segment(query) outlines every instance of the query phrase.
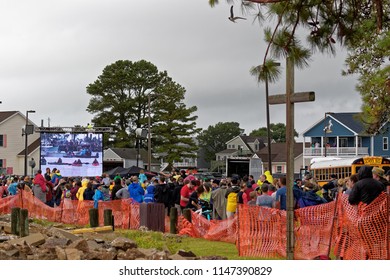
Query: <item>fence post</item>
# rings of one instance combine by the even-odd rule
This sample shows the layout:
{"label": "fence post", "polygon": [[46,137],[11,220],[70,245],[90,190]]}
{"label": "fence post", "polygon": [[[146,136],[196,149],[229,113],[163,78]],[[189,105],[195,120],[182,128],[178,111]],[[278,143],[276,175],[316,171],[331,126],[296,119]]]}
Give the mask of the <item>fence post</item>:
{"label": "fence post", "polygon": [[111,226],[112,224],[112,217],[113,219],[112,213],[112,209],[104,209],[104,214],[103,212],[104,218],[104,226]]}
{"label": "fence post", "polygon": [[185,218],[190,222],[192,223],[192,219],[191,214],[192,210],[190,209],[184,209],[183,212],[184,219]]}
{"label": "fence post", "polygon": [[90,227],[97,227],[99,226],[98,209],[94,208],[90,208],[92,209],[89,209],[89,213]]}
{"label": "fence post", "polygon": [[19,235],[20,221],[20,209],[19,207],[15,207],[11,209],[11,230],[12,234],[17,235]]}
{"label": "fence post", "polygon": [[177,208],[173,207],[171,207],[170,210],[170,233],[175,234],[177,233],[177,229],[178,213]]}
{"label": "fence post", "polygon": [[28,210],[26,209],[20,209],[20,231],[19,233],[20,237],[28,236],[29,234],[29,227],[28,214]]}

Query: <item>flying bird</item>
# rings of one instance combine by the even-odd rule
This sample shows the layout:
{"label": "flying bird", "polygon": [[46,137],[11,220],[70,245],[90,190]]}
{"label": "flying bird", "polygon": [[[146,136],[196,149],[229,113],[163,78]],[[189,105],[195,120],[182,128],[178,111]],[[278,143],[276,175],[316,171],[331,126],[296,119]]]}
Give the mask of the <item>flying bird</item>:
{"label": "flying bird", "polygon": [[234,17],[233,8],[233,4],[230,9],[230,17],[228,19],[233,22],[236,23],[235,21],[238,19],[241,19],[246,20],[246,18],[240,17]]}

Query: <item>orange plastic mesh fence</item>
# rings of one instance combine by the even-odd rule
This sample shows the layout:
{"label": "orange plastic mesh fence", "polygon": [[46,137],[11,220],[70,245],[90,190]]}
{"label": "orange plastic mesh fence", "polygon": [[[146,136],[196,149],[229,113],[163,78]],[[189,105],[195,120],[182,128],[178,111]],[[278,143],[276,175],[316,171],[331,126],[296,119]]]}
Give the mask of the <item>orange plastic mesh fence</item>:
{"label": "orange plastic mesh fence", "polygon": [[[322,255],[328,255],[328,250],[333,242],[336,233],[335,231],[336,225],[334,217],[336,218],[335,213],[336,202],[332,200],[332,202],[316,206],[307,207],[295,210],[295,215],[297,219],[295,226],[295,244],[294,259],[312,259],[317,256]],[[332,226],[334,230],[332,232]]]}
{"label": "orange plastic mesh fence", "polygon": [[61,222],[67,224],[71,224],[82,225],[80,222],[80,214],[77,210],[78,205],[78,201],[76,200],[65,199],[62,204],[62,210]]}
{"label": "orange plastic mesh fence", "polygon": [[135,202],[131,202],[130,204],[129,202],[130,213],[130,217],[129,222],[130,220],[129,227],[131,229],[138,229],[140,226],[140,215],[139,204]]}
{"label": "orange plastic mesh fence", "polygon": [[238,235],[237,246],[239,253],[239,255],[244,256],[271,258],[275,258],[285,256],[286,246],[286,212],[275,209],[244,205],[240,204],[238,210],[238,216],[237,231]]}
{"label": "orange plastic mesh fence", "polygon": [[[295,259],[311,259],[319,255],[326,255],[330,248],[334,248],[334,254],[345,259],[390,259],[389,249],[390,245],[389,230],[390,196],[384,193],[369,205],[361,204],[357,206],[349,205],[347,195],[340,195],[338,201],[316,206],[295,210]],[[248,256],[270,258],[286,256],[286,211],[255,206],[239,205],[237,214],[233,219],[220,221],[210,220],[192,212],[192,223],[188,222],[182,215],[178,217],[177,230],[179,234],[185,234],[192,237],[200,237],[210,240],[236,243],[240,256]],[[46,205],[27,192],[22,192],[17,195],[0,199],[0,214],[9,214],[13,206],[28,209],[30,217],[69,224],[85,225],[89,224],[89,209],[93,207],[93,201],[74,201],[66,199],[57,207],[53,208]],[[99,224],[103,226],[103,215],[104,209],[112,209],[116,227],[121,227],[125,229],[138,229],[140,225],[140,213],[139,204],[129,199],[115,201],[99,202]],[[169,218],[165,217],[166,232],[169,232]]]}
{"label": "orange plastic mesh fence", "polygon": [[209,229],[203,238],[210,240],[217,241],[221,241],[231,243],[235,243],[237,239],[237,234],[236,230],[237,226],[237,216],[232,219],[220,220],[213,220],[211,221]]}
{"label": "orange plastic mesh fence", "polygon": [[18,195],[21,195],[22,199],[22,208],[27,209],[29,214],[29,217],[31,217],[39,219],[46,219],[53,222],[60,222],[61,220],[61,213],[62,209],[59,207],[54,208],[49,206],[42,202],[38,199],[30,192],[22,192]]}
{"label": "orange plastic mesh fence", "polygon": [[4,198],[0,198],[0,214],[7,214],[11,213],[11,209],[15,207],[17,207],[21,208],[21,199],[19,195],[15,195],[17,196],[9,196]]}
{"label": "orange plastic mesh fence", "polygon": [[389,252],[390,242],[389,233],[389,215],[390,209],[389,200],[389,196],[384,193],[368,205],[361,203],[356,207],[349,204],[346,195],[341,198],[339,208],[339,214],[338,235],[336,239],[334,250],[336,255],[340,255],[344,259],[370,259],[377,260],[390,259]]}

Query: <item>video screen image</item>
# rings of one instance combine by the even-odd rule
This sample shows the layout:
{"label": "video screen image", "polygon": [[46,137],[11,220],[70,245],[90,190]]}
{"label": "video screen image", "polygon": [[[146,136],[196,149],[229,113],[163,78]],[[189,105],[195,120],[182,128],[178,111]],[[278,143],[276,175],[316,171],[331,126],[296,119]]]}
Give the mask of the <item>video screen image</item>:
{"label": "video screen image", "polygon": [[103,135],[100,133],[49,133],[45,132],[41,133],[40,168],[44,174],[47,167],[51,169],[56,168],[60,170],[61,175],[67,177],[84,176],[93,177],[102,175],[103,155]]}

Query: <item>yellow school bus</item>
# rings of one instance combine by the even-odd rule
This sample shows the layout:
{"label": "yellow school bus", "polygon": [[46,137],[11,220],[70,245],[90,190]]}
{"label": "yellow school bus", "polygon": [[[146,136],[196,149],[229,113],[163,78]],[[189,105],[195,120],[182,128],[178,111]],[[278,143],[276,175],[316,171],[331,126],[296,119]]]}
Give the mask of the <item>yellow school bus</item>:
{"label": "yellow school bus", "polygon": [[361,166],[366,165],[380,167],[386,172],[390,169],[390,159],[378,156],[365,156],[367,157],[351,158],[343,158],[345,159],[328,157],[312,159],[309,169],[311,174],[313,178],[317,178],[318,182],[321,186],[330,181],[330,177],[333,173],[338,179],[345,178],[357,173]]}

